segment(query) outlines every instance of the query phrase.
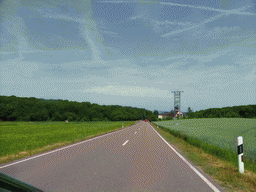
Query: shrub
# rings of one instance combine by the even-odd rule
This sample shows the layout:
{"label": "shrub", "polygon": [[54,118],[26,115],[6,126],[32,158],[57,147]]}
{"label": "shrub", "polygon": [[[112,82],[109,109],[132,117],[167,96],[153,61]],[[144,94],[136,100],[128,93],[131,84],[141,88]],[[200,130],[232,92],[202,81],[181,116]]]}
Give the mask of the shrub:
{"label": "shrub", "polygon": [[79,121],[83,122],[90,121],[89,119],[90,118],[84,117]]}
{"label": "shrub", "polygon": [[0,123],[1,122],[4,120],[0,119]]}
{"label": "shrub", "polygon": [[24,121],[23,117],[20,117],[15,120],[16,121],[21,122],[25,122]]}
{"label": "shrub", "polygon": [[66,119],[69,121],[73,121],[73,117],[70,117],[70,116]]}
{"label": "shrub", "polygon": [[207,118],[213,118],[213,115],[211,114],[207,116],[209,117]]}
{"label": "shrub", "polygon": [[27,121],[25,122],[30,121],[30,116],[28,115],[24,117],[20,117],[15,120],[18,121],[23,121],[21,122]]}

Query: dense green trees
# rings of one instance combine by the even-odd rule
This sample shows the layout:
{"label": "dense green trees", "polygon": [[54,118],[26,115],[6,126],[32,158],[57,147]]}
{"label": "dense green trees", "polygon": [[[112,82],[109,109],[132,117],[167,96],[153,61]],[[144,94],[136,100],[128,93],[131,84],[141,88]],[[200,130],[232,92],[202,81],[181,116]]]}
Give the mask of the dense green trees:
{"label": "dense green trees", "polygon": [[[243,105],[239,106],[228,107],[218,108],[211,108],[194,112],[193,111],[190,107],[188,108],[186,113],[184,113],[183,119],[203,118],[256,118],[256,105]],[[172,118],[170,116],[169,118],[157,119],[158,120],[172,120]],[[173,109],[170,113],[174,113]]]}
{"label": "dense green trees", "polygon": [[188,118],[256,118],[256,105],[243,105],[239,106],[230,107],[218,108],[212,108],[204,110],[193,112],[192,111],[190,107],[188,109]]}
{"label": "dense green trees", "polygon": [[33,97],[29,98],[25,98],[13,96],[0,96],[0,119],[7,121],[7,120],[14,121],[45,121],[49,120],[54,121],[63,121],[65,120],[72,121],[132,121],[142,119],[149,119],[153,121],[157,119],[158,112],[155,110],[153,114],[153,112],[145,109],[133,107],[126,107],[115,105],[99,105],[94,103],[92,104],[89,102],[80,102],[64,100],[55,100],[38,99]]}
{"label": "dense green trees", "polygon": [[[33,98],[25,98],[13,96],[0,96],[0,118],[4,121],[45,121],[49,120],[56,121],[63,121],[67,119],[69,121],[131,121],[142,119],[147,119],[151,121],[154,121],[158,120],[158,111],[154,109],[154,112],[142,108],[130,107],[126,107],[115,105],[99,105],[94,103],[92,104],[89,102],[82,102],[80,103],[75,101],[61,100],[50,100]],[[248,105],[246,106],[239,106],[219,108],[211,108],[194,112],[189,106],[186,118],[223,118],[221,117],[230,118],[256,118],[256,105]]]}
{"label": "dense green trees", "polygon": [[193,110],[189,107],[188,106],[188,110],[187,115],[189,116],[192,112],[193,114]]}
{"label": "dense green trees", "polygon": [[157,110],[154,110],[153,114],[154,114],[157,118],[159,114]]}

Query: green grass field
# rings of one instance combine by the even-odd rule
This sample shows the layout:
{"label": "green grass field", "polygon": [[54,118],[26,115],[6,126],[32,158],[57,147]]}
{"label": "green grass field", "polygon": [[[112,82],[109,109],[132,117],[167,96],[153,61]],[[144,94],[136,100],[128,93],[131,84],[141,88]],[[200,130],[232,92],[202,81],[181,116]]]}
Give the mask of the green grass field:
{"label": "green grass field", "polygon": [[[191,119],[175,121],[161,121],[153,122],[160,126],[171,130],[173,135],[183,135],[183,137],[187,136],[186,140],[190,141],[193,144],[198,145],[201,147],[205,145],[205,149],[208,149],[216,147],[223,149],[223,151],[218,153],[221,155],[229,150],[231,152],[235,155],[226,154],[231,156],[225,158],[232,158],[237,157],[237,137],[242,135],[244,142],[244,159],[250,160],[256,163],[256,119],[234,118],[212,118],[208,119]],[[218,149],[212,149],[212,151],[217,150]],[[212,145],[210,146],[206,146],[207,145]]]}
{"label": "green grass field", "polygon": [[123,122],[124,127],[129,126],[134,124],[136,122],[130,122],[126,121],[122,122],[112,122],[110,121],[105,122],[71,122],[67,123],[63,122],[8,122],[0,122],[0,128],[1,136],[0,134],[1,146],[0,157],[9,156],[7,155],[17,154],[24,151],[28,151],[33,150],[57,143],[61,143],[69,141],[73,141],[82,140],[89,136],[101,134],[114,130],[122,128],[122,124]]}

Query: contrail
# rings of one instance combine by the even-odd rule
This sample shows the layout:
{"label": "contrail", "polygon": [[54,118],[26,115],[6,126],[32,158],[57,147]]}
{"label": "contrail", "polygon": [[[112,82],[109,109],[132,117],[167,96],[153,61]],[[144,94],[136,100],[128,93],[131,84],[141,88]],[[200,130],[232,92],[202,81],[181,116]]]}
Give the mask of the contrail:
{"label": "contrail", "polygon": [[[224,13],[222,13],[220,14],[205,20],[201,23],[197,25],[194,25],[190,27],[184,29],[178,30],[168,33],[164,35],[162,35],[162,37],[166,37],[172,35],[178,34],[183,32],[186,31],[199,27],[204,24],[207,23],[208,23],[215,20],[220,18],[220,16],[227,16],[233,13],[230,12],[232,11],[228,11]],[[248,8],[249,7],[251,6],[244,6],[246,7],[242,7],[236,10],[237,11],[243,10]]]}
{"label": "contrail", "polygon": [[[247,12],[240,12],[239,9],[227,10],[216,9],[207,7],[200,7],[188,5],[177,4],[171,3],[164,3],[160,2],[160,4],[165,4],[177,6],[189,7],[199,9],[203,9],[208,10],[221,12],[231,14],[246,15],[250,15],[255,16],[255,14]],[[249,7],[251,6],[246,6],[246,10]]]}
{"label": "contrail", "polygon": [[[187,7],[199,9],[209,10],[214,11],[226,13],[242,15],[248,15],[255,16],[255,14],[247,12],[240,12],[240,11],[235,9],[231,10],[224,10],[211,8],[207,7],[197,6],[187,5],[172,3],[157,2],[155,3],[170,5],[176,6]],[[134,1],[103,1],[101,2],[96,2],[99,3],[137,3]],[[145,2],[149,2],[150,4],[150,1],[142,1]]]}
{"label": "contrail", "polygon": [[[40,12],[41,13],[43,13],[45,18],[49,18],[60,19],[60,18],[69,20],[70,21],[78,22],[80,25],[80,27],[81,33],[85,40],[90,46],[92,51],[92,60],[95,61],[103,63],[104,62],[100,56],[101,54],[102,56],[100,49],[98,48],[102,46],[101,45],[98,41],[96,36],[95,38],[95,35],[93,35],[92,30],[95,30],[96,28],[96,24],[94,20],[89,16],[84,14],[86,18],[80,18],[69,16],[70,15],[51,13],[46,13],[39,9],[36,10]],[[85,53],[82,51],[81,51],[81,52]]]}

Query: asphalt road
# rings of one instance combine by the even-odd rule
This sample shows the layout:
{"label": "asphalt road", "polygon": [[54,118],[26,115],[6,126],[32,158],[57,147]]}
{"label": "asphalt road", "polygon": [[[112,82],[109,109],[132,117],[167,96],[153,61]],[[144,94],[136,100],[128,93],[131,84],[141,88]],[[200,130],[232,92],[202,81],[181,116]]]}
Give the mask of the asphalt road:
{"label": "asphalt road", "polygon": [[147,122],[139,122],[136,124],[105,135],[93,138],[88,140],[30,157],[0,165],[0,172],[7,174],[20,180],[28,183],[44,191],[112,191],[205,191],[223,191],[223,189],[204,173],[195,168],[195,166],[175,151],[169,143],[165,141],[153,127]]}

